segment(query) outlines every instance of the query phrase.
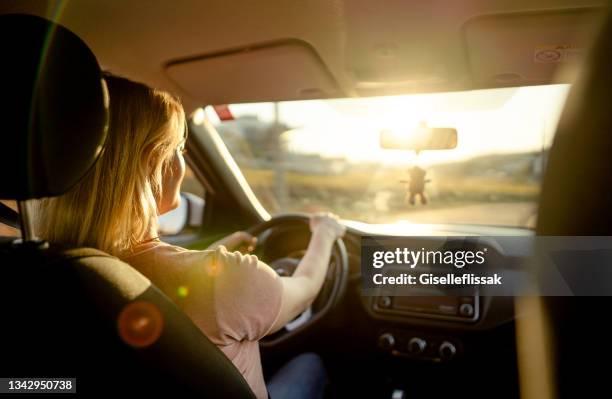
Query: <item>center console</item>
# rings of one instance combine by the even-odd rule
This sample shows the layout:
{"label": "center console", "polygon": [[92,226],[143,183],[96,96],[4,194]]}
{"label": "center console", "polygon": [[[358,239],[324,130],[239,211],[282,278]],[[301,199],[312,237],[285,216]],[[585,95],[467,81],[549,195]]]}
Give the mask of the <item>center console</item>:
{"label": "center console", "polygon": [[478,320],[479,314],[479,297],[476,292],[472,295],[468,295],[456,297],[438,295],[432,296],[430,292],[423,290],[423,296],[400,296],[386,295],[376,296],[372,302],[372,309],[374,313],[401,316],[420,317],[425,318],[463,322],[473,322]]}

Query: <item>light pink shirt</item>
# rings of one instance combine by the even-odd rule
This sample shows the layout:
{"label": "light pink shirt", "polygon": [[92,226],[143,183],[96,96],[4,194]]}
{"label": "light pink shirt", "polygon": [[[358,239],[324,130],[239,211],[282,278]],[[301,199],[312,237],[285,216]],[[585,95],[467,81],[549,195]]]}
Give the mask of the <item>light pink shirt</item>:
{"label": "light pink shirt", "polygon": [[194,322],[209,339],[221,349],[243,375],[258,398],[268,398],[262,371],[258,341],[269,332],[280,312],[282,286],[279,276],[268,266],[261,262],[254,255],[244,255],[239,252],[229,252],[222,246],[215,250],[194,251],[160,242],[150,242],[136,247],[132,253],[120,257],[138,270],[174,301]]}

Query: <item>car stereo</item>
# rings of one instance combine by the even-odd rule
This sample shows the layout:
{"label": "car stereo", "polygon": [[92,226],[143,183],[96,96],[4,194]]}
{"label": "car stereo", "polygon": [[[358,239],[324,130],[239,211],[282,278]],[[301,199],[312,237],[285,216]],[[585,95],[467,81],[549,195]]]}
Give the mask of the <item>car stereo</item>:
{"label": "car stereo", "polygon": [[401,316],[418,317],[447,320],[466,322],[473,322],[478,320],[479,312],[479,297],[476,289],[470,295],[453,296],[445,295],[440,291],[434,288],[415,287],[411,295],[407,296],[394,295],[388,289],[373,298],[372,305],[373,311],[377,313]]}

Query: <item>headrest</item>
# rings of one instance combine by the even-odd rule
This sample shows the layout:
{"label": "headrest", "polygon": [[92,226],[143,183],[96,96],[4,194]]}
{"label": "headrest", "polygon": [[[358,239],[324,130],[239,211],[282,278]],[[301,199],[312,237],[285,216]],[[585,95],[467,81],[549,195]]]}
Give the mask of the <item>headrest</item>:
{"label": "headrest", "polygon": [[537,233],[541,235],[612,235],[612,75],[609,70],[612,60],[612,13],[607,19],[589,52],[589,56],[579,79],[572,87],[559,123],[547,164],[547,170],[543,181],[538,220]]}
{"label": "headrest", "polygon": [[84,176],[99,156],[106,138],[108,119],[108,96],[99,65],[93,53],[83,41],[66,28],[36,16],[16,14],[0,15],[0,78],[2,90],[0,94],[0,198],[21,200],[59,195],[67,191]]}

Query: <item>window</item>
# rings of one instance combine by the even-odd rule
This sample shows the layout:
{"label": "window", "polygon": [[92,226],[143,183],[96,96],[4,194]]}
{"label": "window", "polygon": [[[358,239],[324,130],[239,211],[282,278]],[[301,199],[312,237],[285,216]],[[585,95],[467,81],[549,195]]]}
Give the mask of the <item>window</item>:
{"label": "window", "polygon": [[[477,224],[532,227],[535,220],[542,172],[558,119],[568,91],[568,84],[447,93],[248,104],[230,104],[221,119],[212,106],[204,108],[204,114],[215,127],[262,205],[273,215],[288,212],[332,211],[344,218],[371,223],[392,223],[396,222]],[[383,149],[379,143],[380,133],[386,130],[408,132],[423,126],[457,128],[458,146],[451,150],[421,152]],[[425,170],[424,189],[425,201],[412,201],[410,192],[411,170]]]}
{"label": "window", "polygon": [[159,229],[160,235],[164,237],[192,235],[198,232],[202,224],[204,214],[205,196],[205,191],[203,186],[197,178],[190,167],[186,164],[186,170],[184,179],[181,188],[181,202],[178,208],[159,217]]}

